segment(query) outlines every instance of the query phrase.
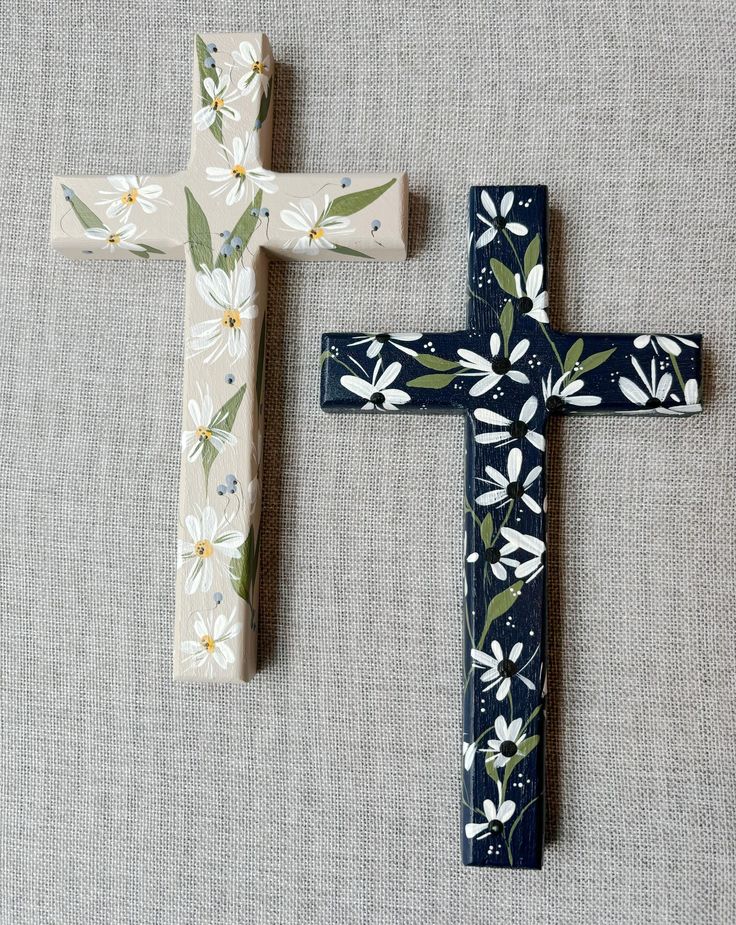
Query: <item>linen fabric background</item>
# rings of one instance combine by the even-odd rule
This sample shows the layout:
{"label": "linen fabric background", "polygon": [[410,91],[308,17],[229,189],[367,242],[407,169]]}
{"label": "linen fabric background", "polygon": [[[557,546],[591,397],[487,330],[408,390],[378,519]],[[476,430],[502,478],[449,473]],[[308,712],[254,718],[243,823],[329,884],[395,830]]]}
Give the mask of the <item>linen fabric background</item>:
{"label": "linen fabric background", "polygon": [[[1,351],[3,669],[0,678],[0,922],[5,923],[487,923],[727,923],[736,908],[734,740],[734,337],[736,8],[730,0],[416,2],[303,2],[58,4],[3,3]],[[551,533],[547,852],[542,872],[463,869],[459,860],[461,649],[462,422],[458,417],[323,416],[318,404],[319,335],[327,330],[449,330],[464,324],[466,192],[471,183],[547,182],[552,204],[550,277],[552,322],[569,330],[705,332],[705,414],[685,420],[585,418],[554,426],[549,449]],[[188,162],[192,37],[196,30],[266,31],[279,61],[273,168],[342,171],[409,169],[411,258],[405,265],[273,264],[270,273],[260,674],[247,687],[174,686],[171,668],[182,358],[183,263],[71,263],[47,246],[51,173],[173,172]]]}

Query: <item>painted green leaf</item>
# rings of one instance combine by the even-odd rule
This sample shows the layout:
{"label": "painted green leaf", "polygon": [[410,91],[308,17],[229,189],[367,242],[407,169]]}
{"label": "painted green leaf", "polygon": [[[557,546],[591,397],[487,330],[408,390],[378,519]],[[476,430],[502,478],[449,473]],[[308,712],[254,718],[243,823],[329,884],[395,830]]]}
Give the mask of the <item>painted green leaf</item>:
{"label": "painted green leaf", "polygon": [[508,611],[516,602],[524,582],[519,580],[501,592],[495,595],[490,602],[487,609],[484,629],[476,647],[481,648],[492,623],[499,617]]}
{"label": "painted green leaf", "polygon": [[256,379],[256,394],[258,407],[260,408],[262,394],[265,363],[265,356],[266,352],[265,347],[266,325],[266,321],[264,316],[261,326],[259,342]]}
{"label": "painted green leaf", "polygon": [[540,740],[540,735],[535,735],[527,737],[518,747],[518,753],[523,757],[528,756],[538,744]]}
{"label": "painted green leaf", "polygon": [[189,189],[185,187],[187,206],[188,241],[193,264],[196,271],[203,265],[209,269],[213,269],[212,238],[207,219],[202,209]]}
{"label": "painted green leaf", "polygon": [[237,594],[246,601],[250,601],[250,596],[253,565],[253,529],[252,526],[245,541],[239,548],[240,557],[230,559],[230,569],[232,585]]}
{"label": "painted green leaf", "polygon": [[430,375],[421,376],[407,382],[406,386],[413,387],[435,389],[442,389],[451,383],[457,374],[434,374]]}
{"label": "painted green leaf", "polygon": [[494,522],[490,512],[485,515],[480,527],[480,535],[486,549],[489,547],[494,531]]}
{"label": "painted green leaf", "polygon": [[490,262],[491,268],[500,288],[504,291],[513,296],[517,295],[516,281],[513,273],[505,265],[495,258],[491,258]]}
{"label": "painted green leaf", "polygon": [[615,347],[608,350],[593,354],[581,360],[578,370],[575,373],[569,380],[571,382],[588,372],[602,365],[612,356],[616,349]]}
{"label": "painted green leaf", "polygon": [[380,186],[365,190],[347,194],[338,197],[333,200],[327,211],[326,216],[349,216],[365,208],[376,200],[396,182],[396,178],[393,178],[386,183]]}
{"label": "painted green leaf", "polygon": [[453,370],[459,368],[459,363],[447,360],[432,354],[419,354],[413,358],[423,366],[434,370],[443,371]]}
{"label": "painted green leaf", "polygon": [[373,259],[371,256],[343,245],[336,244],[330,249],[335,253],[342,254],[348,256],[364,259]]}
{"label": "painted green leaf", "polygon": [[584,342],[582,338],[578,338],[571,346],[567,352],[564,363],[564,372],[571,371],[580,358],[584,347]]}
{"label": "painted green leaf", "polygon": [[[247,386],[243,385],[226,401],[212,419],[217,422],[217,427],[228,432],[232,430],[236,416]],[[210,441],[206,441],[203,447],[201,455],[206,483],[208,481],[210,470],[218,454],[217,450]]]}
{"label": "painted green leaf", "polygon": [[514,319],[513,305],[511,300],[507,300],[501,313],[500,318],[500,324],[504,341],[504,353],[508,356],[508,347],[511,334],[513,329]]}
{"label": "painted green leaf", "polygon": [[267,118],[273,93],[274,77],[272,77],[268,84],[268,92],[262,96],[256,121],[254,128],[255,131],[260,130]]}
{"label": "painted green leaf", "polygon": [[[205,59],[210,56],[206,46],[201,36],[196,35],[196,46],[200,83],[200,88],[202,107],[206,106],[210,103],[210,99],[204,88],[204,80],[209,77],[217,84],[218,80],[216,72],[212,69],[205,68],[204,63]],[[210,130],[218,143],[222,143],[222,115],[218,112],[214,121],[210,127]]]}
{"label": "painted green leaf", "polygon": [[528,276],[533,267],[538,263],[540,252],[540,236],[538,233],[531,241],[526,250],[524,258],[524,270],[525,276]]}
{"label": "painted green leaf", "polygon": [[233,270],[243,251],[247,246],[256,228],[262,201],[262,190],[259,189],[251,202],[231,230],[231,238],[240,237],[243,242],[239,251],[234,251],[228,258],[221,253],[219,253],[215,262],[215,267],[229,273]]}
{"label": "painted green leaf", "polygon": [[64,195],[84,229],[106,227],[106,224],[84,203],[78,198],[72,189],[62,184]]}

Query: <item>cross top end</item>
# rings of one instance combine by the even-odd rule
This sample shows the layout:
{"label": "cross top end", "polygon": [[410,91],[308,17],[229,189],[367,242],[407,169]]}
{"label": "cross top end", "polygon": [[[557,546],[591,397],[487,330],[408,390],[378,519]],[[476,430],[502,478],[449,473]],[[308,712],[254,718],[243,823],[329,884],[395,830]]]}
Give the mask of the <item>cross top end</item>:
{"label": "cross top end", "polygon": [[[303,174],[271,172],[274,88],[277,68],[267,36],[262,33],[215,33],[195,36],[192,81],[191,159],[185,171],[165,176],[126,175],[54,177],[51,232],[53,246],[71,258],[136,259],[184,259],[189,248],[198,260],[197,244],[204,244],[228,256],[255,257],[261,249],[273,259],[347,259],[404,260],[407,254],[408,184],[406,173],[360,174],[354,172]],[[206,224],[191,212],[218,213],[218,221]]]}

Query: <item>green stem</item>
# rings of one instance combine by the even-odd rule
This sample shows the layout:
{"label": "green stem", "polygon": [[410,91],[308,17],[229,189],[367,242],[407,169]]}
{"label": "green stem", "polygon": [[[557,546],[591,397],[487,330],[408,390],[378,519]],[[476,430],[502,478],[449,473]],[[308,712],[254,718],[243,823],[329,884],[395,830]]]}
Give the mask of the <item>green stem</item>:
{"label": "green stem", "polygon": [[509,832],[508,838],[508,842],[510,843],[516,828],[524,814],[539,798],[538,796],[532,799],[520,812],[511,828]]}
{"label": "green stem", "polygon": [[685,400],[684,395],[685,385],[675,354],[668,354],[673,368],[677,377],[679,383],[683,391],[683,400]]}
{"label": "green stem", "polygon": [[520,259],[519,255],[513,242],[508,233],[505,229],[502,229],[504,236],[512,250],[521,273],[523,279],[526,287],[526,276],[523,265]]}
{"label": "green stem", "polygon": [[560,367],[561,372],[564,373],[564,365],[557,348],[549,333],[545,324],[541,322],[538,322],[539,326],[543,332],[551,347],[557,361]]}
{"label": "green stem", "polygon": [[509,863],[510,866],[513,866],[513,857],[509,840],[504,833],[504,840],[506,847]]}
{"label": "green stem", "polygon": [[500,534],[501,529],[507,525],[509,519],[514,507],[514,500],[512,500],[509,506],[505,516],[494,535],[490,543],[488,548],[493,548],[494,545]]}

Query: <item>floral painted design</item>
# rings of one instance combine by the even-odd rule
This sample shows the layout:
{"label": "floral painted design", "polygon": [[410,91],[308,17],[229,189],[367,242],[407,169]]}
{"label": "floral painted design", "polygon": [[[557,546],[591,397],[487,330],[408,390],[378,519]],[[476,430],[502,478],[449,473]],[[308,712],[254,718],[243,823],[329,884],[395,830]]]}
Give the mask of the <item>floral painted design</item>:
{"label": "floral painted design", "polygon": [[287,242],[286,246],[297,251],[327,249],[335,249],[336,243],[331,239],[336,235],[352,233],[349,218],[342,216],[333,216],[329,215],[331,203],[329,196],[325,195],[321,210],[313,200],[306,199],[291,203],[291,209],[281,210],[281,219],[285,226],[299,233]]}
{"label": "floral painted design", "polygon": [[234,608],[228,618],[223,612],[216,615],[195,613],[193,623],[194,638],[185,639],[182,643],[182,652],[186,667],[212,678],[218,670],[224,670],[235,662],[236,654],[231,643],[241,632],[243,625],[236,620],[236,612]]}
{"label": "floral painted design", "polygon": [[108,217],[120,219],[127,223],[132,211],[138,207],[146,215],[154,213],[160,204],[170,204],[162,198],[163,189],[159,184],[148,183],[146,177],[130,176],[108,176],[108,182],[113,190],[99,190],[100,194],[104,197],[95,204],[107,206],[106,213]]}
{"label": "floral painted design", "polygon": [[227,272],[218,267],[212,270],[203,264],[196,278],[197,288],[202,299],[213,312],[215,316],[209,320],[194,325],[191,330],[190,347],[193,355],[206,354],[205,363],[211,364],[226,352],[233,360],[243,357],[249,349],[249,340],[246,329],[246,322],[256,318],[258,314],[255,286],[255,275],[250,267],[235,267]]}
{"label": "floral painted design", "polygon": [[244,536],[240,531],[231,529],[230,520],[225,516],[220,517],[212,507],[206,506],[198,512],[186,515],[185,524],[188,537],[179,540],[178,567],[189,566],[184,592],[190,596],[200,590],[207,593],[211,588],[214,576],[218,570],[226,576],[230,575],[230,561],[241,557],[240,547],[244,541]]}
{"label": "floral painted design", "polygon": [[220,157],[225,161],[226,167],[207,167],[207,179],[219,185],[210,194],[216,197],[224,192],[226,205],[233,205],[241,201],[246,195],[253,197],[257,190],[272,194],[278,189],[275,179],[275,174],[261,167],[256,149],[257,143],[254,139],[255,133],[245,133],[243,137],[235,137],[230,148],[220,144]]}
{"label": "floral painted design", "polygon": [[[467,328],[453,333],[425,333],[407,344],[391,335],[325,334],[321,360],[322,407],[326,410],[371,410],[389,404],[392,411],[433,412],[458,411],[466,415],[466,485],[464,535],[464,628],[463,859],[466,864],[514,867],[539,867],[543,828],[542,742],[544,733],[546,557],[544,452],[546,425],[551,416],[599,413],[668,415],[671,421],[700,410],[698,335],[576,335],[557,332],[550,326],[546,258],[546,194],[541,187],[473,188],[469,204]],[[366,352],[377,359],[406,346],[397,362],[365,371]],[[401,402],[390,400],[386,389],[401,392]]]}

